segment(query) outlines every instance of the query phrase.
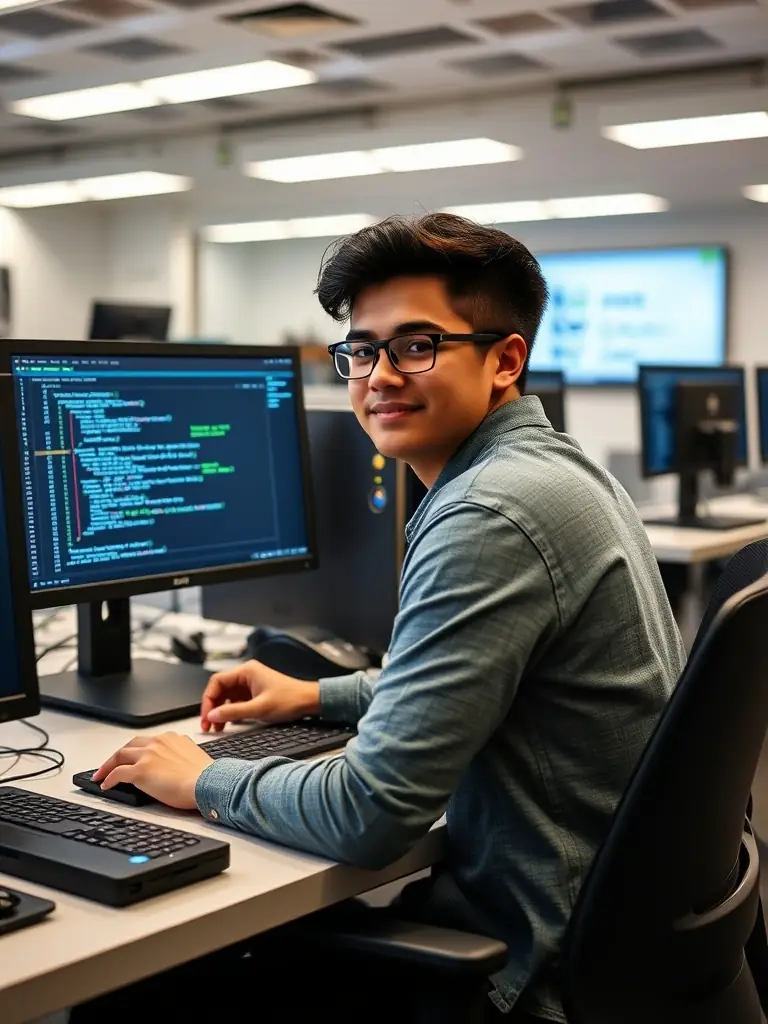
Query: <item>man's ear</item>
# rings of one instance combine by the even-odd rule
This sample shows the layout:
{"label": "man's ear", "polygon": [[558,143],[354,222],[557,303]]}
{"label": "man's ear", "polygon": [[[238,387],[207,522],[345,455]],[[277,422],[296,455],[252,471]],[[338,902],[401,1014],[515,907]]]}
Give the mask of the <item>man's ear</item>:
{"label": "man's ear", "polygon": [[497,365],[493,387],[495,391],[502,392],[507,390],[510,386],[515,385],[524,368],[528,353],[528,347],[522,336],[518,334],[511,334],[495,346],[496,351]]}

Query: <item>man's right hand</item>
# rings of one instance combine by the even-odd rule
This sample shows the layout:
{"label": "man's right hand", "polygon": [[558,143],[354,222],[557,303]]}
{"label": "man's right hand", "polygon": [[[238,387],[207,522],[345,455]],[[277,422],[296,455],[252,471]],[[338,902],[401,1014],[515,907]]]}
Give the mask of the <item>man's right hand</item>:
{"label": "man's right hand", "polygon": [[320,711],[320,683],[300,680],[278,672],[255,660],[251,660],[234,669],[214,674],[209,681],[203,697],[201,709],[201,723],[203,731],[222,731],[226,723],[249,719],[269,723],[289,722],[306,716],[318,715]]}

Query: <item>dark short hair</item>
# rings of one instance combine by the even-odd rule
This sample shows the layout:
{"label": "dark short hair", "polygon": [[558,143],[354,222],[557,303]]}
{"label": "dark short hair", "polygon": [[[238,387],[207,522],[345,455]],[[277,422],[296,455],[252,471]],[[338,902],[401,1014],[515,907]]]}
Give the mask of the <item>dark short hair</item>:
{"label": "dark short hair", "polygon": [[396,215],[337,240],[325,252],[319,274],[316,292],[323,308],[336,322],[345,322],[350,316],[357,298],[366,287],[403,276],[439,276],[445,279],[454,308],[479,332],[497,333],[506,336],[518,332],[528,344],[529,356],[516,385],[524,392],[530,354],[547,303],[548,291],[539,263],[523,244],[505,232],[493,227],[483,226],[455,214],[431,213],[417,218]]}

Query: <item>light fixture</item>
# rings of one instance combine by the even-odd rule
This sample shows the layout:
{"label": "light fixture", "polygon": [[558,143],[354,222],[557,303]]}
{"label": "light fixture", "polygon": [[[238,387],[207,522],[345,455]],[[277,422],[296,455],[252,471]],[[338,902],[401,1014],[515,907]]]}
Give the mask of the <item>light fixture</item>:
{"label": "light fixture", "polygon": [[483,224],[528,222],[551,219],[545,203],[541,201],[520,201],[518,202],[507,202],[469,205],[446,208],[442,211],[471,219]]}
{"label": "light fixture", "polygon": [[764,111],[746,112],[604,126],[601,130],[603,137],[637,149],[648,149],[743,140],[768,137],[768,113]]}
{"label": "light fixture", "polygon": [[457,214],[484,224],[526,222],[556,219],[584,218],[664,212],[669,208],[669,203],[663,198],[643,193],[549,199],[545,200],[467,205],[444,208],[443,212]]}
{"label": "light fixture", "polygon": [[367,214],[345,214],[339,215],[227,224],[211,225],[202,228],[202,236],[210,242],[229,243],[255,242],[281,240],[293,238],[326,237],[335,237],[354,232],[375,223],[376,218]]}
{"label": "light fixture", "polygon": [[248,176],[285,183],[293,183],[395,172],[404,172],[480,165],[518,160],[523,154],[518,147],[487,138],[468,139],[322,154],[249,162],[244,169]]}
{"label": "light fixture", "polygon": [[[0,12],[9,13],[12,11],[21,10],[35,6],[41,6],[44,0],[0,0]],[[51,6],[62,0],[48,0],[47,5]]]}
{"label": "light fixture", "polygon": [[742,190],[744,197],[753,201],[761,203],[768,203],[768,184],[764,184],[760,185],[745,186]]}
{"label": "light fixture", "polygon": [[135,82],[130,82],[20,99],[6,104],[10,113],[56,121],[114,113],[166,104],[176,104],[287,88],[312,83],[318,78],[314,72],[272,60],[265,60],[246,64],[167,76]]}
{"label": "light fixture", "polygon": [[151,171],[139,171],[85,178],[0,187],[0,207],[31,208],[163,194],[188,190],[193,183],[191,178]]}

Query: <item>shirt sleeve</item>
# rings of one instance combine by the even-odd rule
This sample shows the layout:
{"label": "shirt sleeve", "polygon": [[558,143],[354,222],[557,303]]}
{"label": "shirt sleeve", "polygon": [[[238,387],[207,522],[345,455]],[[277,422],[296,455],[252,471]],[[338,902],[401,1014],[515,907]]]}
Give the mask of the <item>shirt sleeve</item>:
{"label": "shirt sleeve", "polygon": [[395,622],[388,664],[377,680],[369,706],[343,756],[306,763],[274,758],[256,764],[231,760],[218,760],[201,773],[196,792],[199,809],[205,816],[275,842],[362,867],[378,869],[405,854],[441,816],[468,765],[507,716],[529,659],[553,637],[559,625],[558,607],[550,575],[538,550],[527,534],[500,512],[463,500],[441,509],[411,544],[404,567],[399,614]]}
{"label": "shirt sleeve", "polygon": [[320,713],[322,718],[331,721],[357,724],[367,711],[371,703],[373,692],[373,683],[367,673],[361,671],[342,676],[320,679]]}

